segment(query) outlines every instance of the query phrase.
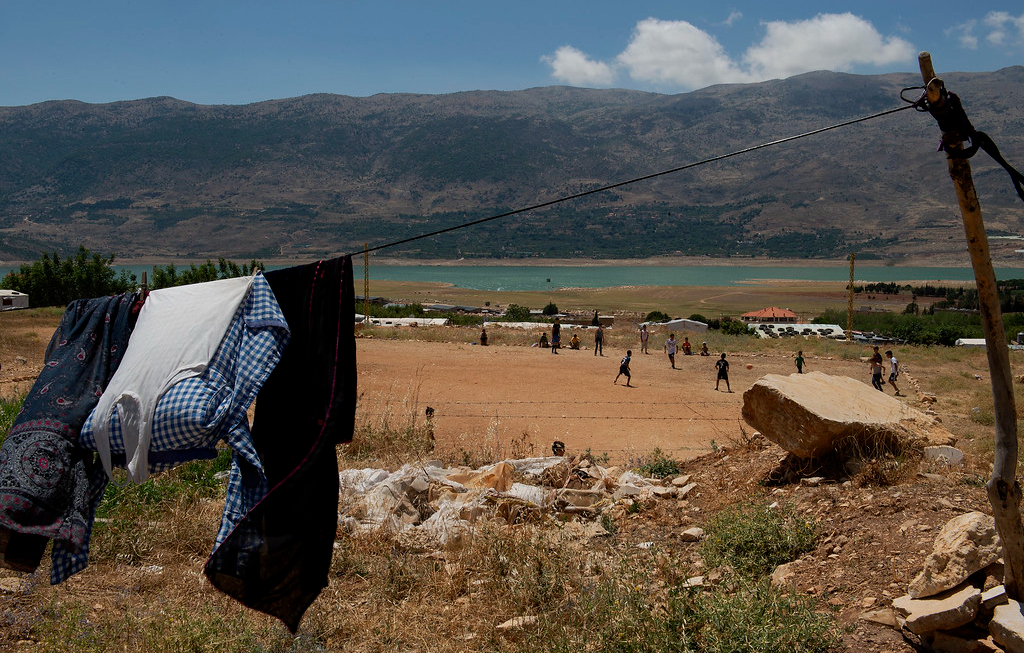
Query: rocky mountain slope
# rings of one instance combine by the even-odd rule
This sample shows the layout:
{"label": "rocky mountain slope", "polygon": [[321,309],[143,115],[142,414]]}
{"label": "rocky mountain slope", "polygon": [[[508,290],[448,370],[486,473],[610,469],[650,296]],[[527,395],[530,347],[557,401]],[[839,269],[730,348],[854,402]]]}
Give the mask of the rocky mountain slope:
{"label": "rocky mountain slope", "polygon": [[[355,250],[673,168],[900,106],[900,89],[920,84],[916,74],[865,76],[818,72],[756,84],[724,85],[678,95],[555,87],[509,92],[480,91],[440,95],[308,96],[237,106],[203,106],[164,97],[97,105],[65,100],[0,110],[0,260],[32,259],[44,250],[86,247],[120,256],[314,257]],[[678,254],[832,257],[856,250],[859,258],[945,255],[962,250],[962,233],[943,156],[934,151],[940,135],[932,117],[909,110],[389,250],[393,254],[427,257],[633,257]],[[948,87],[960,95],[975,126],[991,135],[1011,163],[1024,168],[1024,128],[1019,107],[1024,96],[1024,65],[993,72],[944,75]],[[991,235],[1016,235],[1024,226],[1024,208],[1003,171],[982,154],[974,160],[975,176]]]}

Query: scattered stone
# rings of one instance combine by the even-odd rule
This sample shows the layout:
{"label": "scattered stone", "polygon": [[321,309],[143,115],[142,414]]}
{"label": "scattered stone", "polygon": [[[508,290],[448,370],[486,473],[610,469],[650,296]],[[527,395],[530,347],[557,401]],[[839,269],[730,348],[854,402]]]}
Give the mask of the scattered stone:
{"label": "scattered stone", "polygon": [[862,620],[894,628],[899,628],[899,621],[893,611],[888,608],[877,609],[879,610],[866,611],[861,613],[858,618]]}
{"label": "scattered stone", "polygon": [[941,462],[951,466],[964,466],[964,456],[963,452],[955,447],[944,445],[942,446],[932,446],[924,448],[924,457],[925,461]]}
{"label": "scattered stone", "polygon": [[1010,653],[1024,653],[1024,616],[1021,611],[1021,605],[1017,601],[1010,600],[1005,604],[995,607],[993,617],[989,624],[989,629],[995,642],[1001,646]]}
{"label": "scattered stone", "polygon": [[690,481],[692,475],[686,474],[674,478],[671,482],[673,486],[680,487],[687,485]]}
{"label": "scattered stone", "polygon": [[557,500],[576,507],[588,508],[596,505],[609,497],[606,493],[600,491],[567,489],[559,489],[555,491],[556,502]]}
{"label": "scattered stone", "polygon": [[[817,457],[834,450],[837,442],[850,439],[868,444],[901,441],[922,441],[928,444],[951,444],[956,439],[932,418],[893,397],[880,393],[864,382],[847,377],[830,375],[815,371],[801,375],[766,374],[744,393],[742,415],[749,424],[786,450],[800,457]],[[843,402],[835,401],[834,397],[843,397]]]}
{"label": "scattered stone", "polygon": [[537,625],[539,622],[538,616],[521,616],[517,617],[514,617],[501,624],[496,627],[497,630],[502,631],[520,630]]}
{"label": "scattered stone", "polygon": [[801,479],[801,484],[806,486],[813,487],[817,487],[825,480],[824,477],[818,476],[813,477],[806,477]]}
{"label": "scattered stone", "polygon": [[773,572],[771,578],[771,585],[779,587],[795,584],[795,568],[798,564],[798,560],[777,566]]}
{"label": "scattered stone", "polygon": [[617,501],[627,497],[638,496],[643,492],[640,488],[630,485],[620,485],[615,491],[612,496],[613,499]]}
{"label": "scattered stone", "polygon": [[893,608],[905,618],[905,625],[910,631],[920,635],[937,630],[949,630],[970,623],[975,617],[979,609],[981,598],[981,591],[971,585],[967,585],[943,592],[930,598],[920,599],[907,595],[898,598],[893,601]]}
{"label": "scattered stone", "polygon": [[693,527],[682,532],[681,537],[682,541],[687,542],[695,542],[701,540],[704,536],[704,530],[699,527]]}
{"label": "scattered stone", "polygon": [[19,578],[9,578],[0,578],[0,593],[19,595],[28,593],[30,587],[29,583]]}
{"label": "scattered stone", "polygon": [[704,587],[705,576],[696,576],[687,579],[684,583],[684,587]]}
{"label": "scattered stone", "polygon": [[18,364],[23,365],[27,365],[27,360],[24,356],[17,355],[16,357],[15,355],[15,360]]}
{"label": "scattered stone", "polygon": [[994,610],[996,606],[1007,603],[1008,599],[1004,585],[1000,585],[982,592],[981,609],[988,611]]}
{"label": "scattered stone", "polygon": [[974,573],[996,562],[1001,554],[1001,543],[992,517],[979,512],[972,512],[955,517],[944,525],[936,538],[932,552],[926,560],[922,571],[909,585],[909,595],[914,598],[926,597],[957,586]]}
{"label": "scattered stone", "polygon": [[931,649],[937,653],[996,653],[1002,650],[995,643],[985,630],[964,628],[951,631],[936,631],[925,638]]}
{"label": "scattered stone", "polygon": [[691,483],[679,488],[676,494],[677,498],[682,499],[686,498],[689,493],[696,487],[696,483]]}

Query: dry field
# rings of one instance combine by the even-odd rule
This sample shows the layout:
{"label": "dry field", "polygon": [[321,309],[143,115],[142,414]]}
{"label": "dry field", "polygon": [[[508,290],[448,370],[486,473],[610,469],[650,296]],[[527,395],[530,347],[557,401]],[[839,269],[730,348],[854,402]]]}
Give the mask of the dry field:
{"label": "dry field", "polygon": [[[844,305],[841,288],[797,287],[618,289],[486,296],[436,287],[385,288],[376,283],[372,293],[424,301],[541,305],[552,299],[562,308],[617,313],[602,359],[588,349],[559,353],[530,347],[533,337],[491,329],[491,347],[475,345],[478,331],[470,328],[374,329],[357,338],[360,391],[356,422],[365,430],[423,428],[425,407],[434,407],[435,456],[450,464],[547,451],[555,438],[566,442],[570,453],[608,454],[610,465],[649,460],[655,447],[677,460],[698,488],[687,500],[613,505],[601,515],[602,538],[557,522],[491,523],[461,549],[425,553],[403,549],[391,537],[353,538],[339,533],[330,583],[293,638],[279,623],[246,610],[210,588],[201,575],[223,500],[222,488],[171,492],[184,475],[172,472],[126,494],[96,530],[90,568],[57,587],[47,585],[48,561],[31,577],[0,569],[0,651],[438,651],[691,650],[654,639],[673,607],[680,578],[705,573],[698,546],[680,538],[686,527],[709,526],[721,509],[755,499],[790,505],[820,533],[793,580],[797,598],[840,624],[832,650],[911,652],[916,647],[894,630],[858,618],[902,593],[925,557],[938,526],[964,510],[988,510],[982,484],[990,468],[993,418],[985,355],[982,351],[900,347],[896,352],[916,386],[939,397],[935,409],[969,455],[966,468],[953,470],[929,467],[910,457],[882,476],[831,480],[819,488],[775,481],[783,451],[750,433],[739,418],[743,391],[763,373],[790,373],[795,347],[803,348],[808,368],[868,380],[863,348],[821,340],[759,341],[711,333],[706,337],[713,353],[728,353],[733,393],[714,391],[713,358],[679,356],[673,371],[661,349],[665,333],[652,334],[650,355],[641,355],[633,324],[646,310],[713,315],[777,303],[807,313]],[[27,392],[60,311],[0,312],[0,398]],[[496,625],[519,615],[540,615],[540,630],[503,634]],[[633,349],[633,389],[611,384],[625,348]],[[342,451],[342,465],[376,466],[372,458],[351,459]],[[1024,360],[1014,351],[1014,373],[1024,372]],[[911,385],[904,401],[917,404]],[[767,615],[760,620],[782,623],[783,617]]]}

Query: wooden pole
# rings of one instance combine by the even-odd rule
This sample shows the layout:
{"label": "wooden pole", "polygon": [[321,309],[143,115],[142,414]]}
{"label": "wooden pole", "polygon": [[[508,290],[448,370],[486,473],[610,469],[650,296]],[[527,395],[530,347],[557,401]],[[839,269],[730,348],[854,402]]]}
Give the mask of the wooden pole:
{"label": "wooden pole", "polygon": [[369,326],[369,317],[368,313],[369,301],[369,256],[368,243],[364,243],[364,313],[364,319],[363,326]]}
{"label": "wooden pole", "polygon": [[[976,282],[994,400],[996,437],[993,473],[986,487],[997,529],[1003,544],[1004,580],[1007,596],[1020,601],[1024,578],[1024,530],[1020,516],[1021,488],[1016,478],[1017,450],[1017,423],[1008,348],[994,273],[980,206],[973,182],[969,160],[964,158],[947,157],[948,170],[955,187]],[[919,54],[920,68],[930,106],[940,108],[945,99],[942,80],[937,78],[928,51]],[[945,145],[954,151],[962,148],[962,135],[945,132],[943,138]]]}
{"label": "wooden pole", "polygon": [[855,253],[850,253],[850,271],[848,293],[847,333],[847,341],[852,343],[853,337],[853,329],[852,331],[853,322],[854,281]]}

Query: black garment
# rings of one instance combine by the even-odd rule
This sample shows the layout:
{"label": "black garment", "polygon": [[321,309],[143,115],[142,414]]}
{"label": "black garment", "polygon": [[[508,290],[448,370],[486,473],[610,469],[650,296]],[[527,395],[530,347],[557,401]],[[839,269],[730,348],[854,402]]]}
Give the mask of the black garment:
{"label": "black garment", "polygon": [[77,300],[69,304],[46,350],[44,366],[21,408],[0,450],[0,566],[31,572],[37,568],[48,540],[54,538],[55,544],[78,552],[87,543],[92,514],[88,477],[100,468],[93,455],[78,446],[79,431],[120,363],[137,317],[137,312],[133,311],[135,295],[127,295]]}
{"label": "black garment", "polygon": [[305,611],[326,585],[336,532],[339,483],[335,445],[352,439],[356,393],[355,341],[353,336],[354,304],[351,258],[346,257],[264,273],[291,329],[291,340],[258,396],[252,434],[271,489],[265,498],[251,510],[211,555],[204,570],[213,585],[249,607],[279,618],[294,633]]}

